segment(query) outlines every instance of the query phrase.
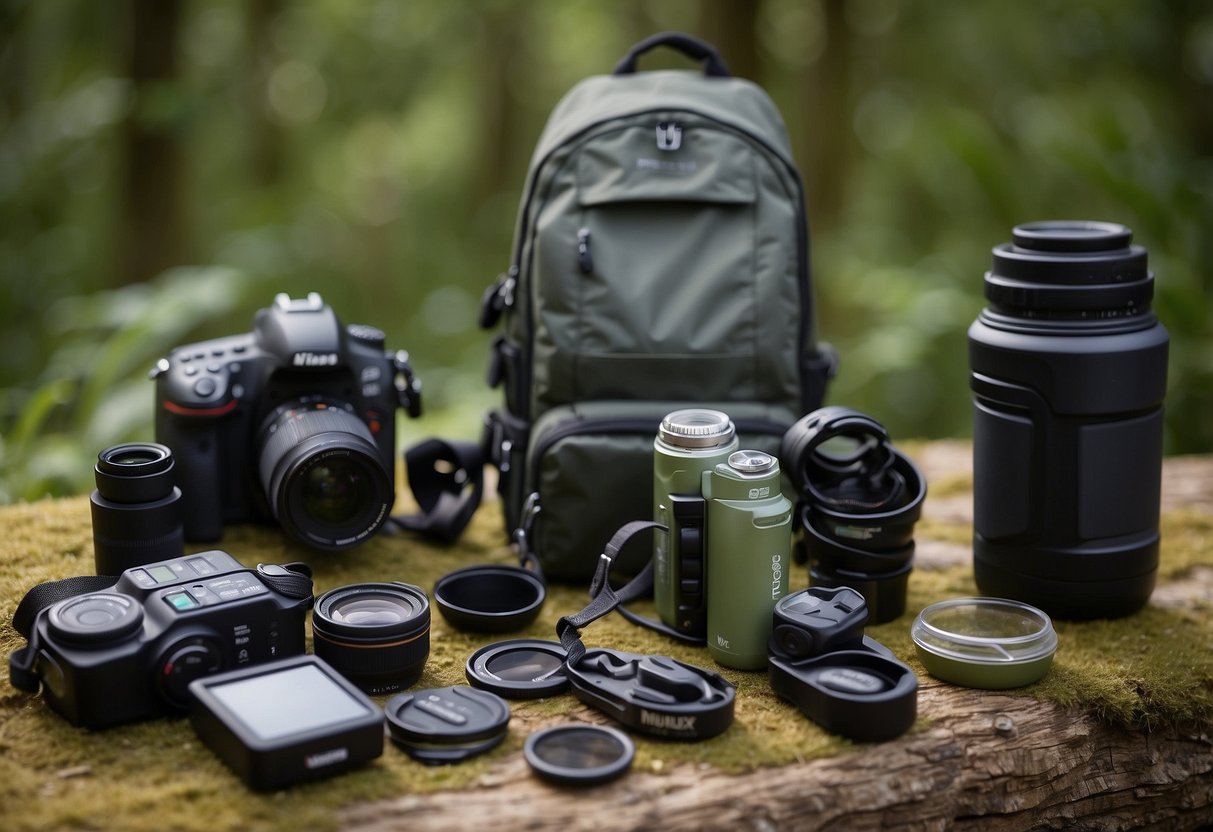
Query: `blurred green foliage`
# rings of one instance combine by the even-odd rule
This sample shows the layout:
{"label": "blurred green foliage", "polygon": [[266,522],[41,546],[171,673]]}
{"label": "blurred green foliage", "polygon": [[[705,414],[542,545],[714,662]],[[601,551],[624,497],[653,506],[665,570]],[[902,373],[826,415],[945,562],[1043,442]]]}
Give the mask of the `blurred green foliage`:
{"label": "blurred green foliage", "polygon": [[[431,431],[474,437],[483,410],[498,399],[482,382],[489,337],[474,327],[479,292],[508,264],[517,203],[530,152],[550,109],[567,88],[586,75],[607,72],[632,42],[661,29],[683,29],[717,42],[735,71],[766,86],[783,112],[808,186],[819,325],[843,359],[829,399],[870,411],[897,437],[966,435],[970,426],[965,331],[979,309],[989,251],[1020,221],[1066,217],[1114,220],[1132,226],[1158,277],[1156,306],[1173,339],[1167,421],[1168,452],[1213,451],[1213,6],[1198,2],[1067,0],[946,4],[917,0],[618,0],[408,0],[131,0],[126,3],[0,1],[0,502],[88,489],[94,453],[116,440],[151,436],[152,389],[145,372],[173,344],[250,329],[252,312],[280,292],[320,291],[344,319],[385,328],[390,346],[408,348],[426,386],[429,418],[403,427],[405,443]],[[641,67],[684,66],[675,56],[656,54]]]}

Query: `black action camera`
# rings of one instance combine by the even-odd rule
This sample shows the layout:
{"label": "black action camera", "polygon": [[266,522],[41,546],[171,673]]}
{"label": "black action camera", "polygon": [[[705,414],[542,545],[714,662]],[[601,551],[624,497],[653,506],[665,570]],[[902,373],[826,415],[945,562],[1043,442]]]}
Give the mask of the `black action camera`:
{"label": "black action camera", "polygon": [[343,327],[330,307],[314,292],[302,301],[278,294],[272,307],[257,312],[252,332],[178,347],[158,363],[152,375],[156,382],[156,438],[173,451],[183,494],[186,540],[218,541],[226,523],[275,519],[292,537],[320,549],[344,549],[364,541],[387,520],[394,500],[395,415],[398,406],[414,417],[420,415],[420,388],[404,352],[386,353],[384,332],[366,325]]}
{"label": "black action camera", "polygon": [[313,601],[310,574],[276,565],[260,565],[255,569],[245,568],[225,552],[214,550],[128,569],[111,588],[79,594],[54,603],[37,613],[26,647],[9,658],[15,685],[36,692],[39,681],[48,704],[72,724],[97,729],[188,709],[188,686],[193,680],[220,671],[305,652],[304,620]]}

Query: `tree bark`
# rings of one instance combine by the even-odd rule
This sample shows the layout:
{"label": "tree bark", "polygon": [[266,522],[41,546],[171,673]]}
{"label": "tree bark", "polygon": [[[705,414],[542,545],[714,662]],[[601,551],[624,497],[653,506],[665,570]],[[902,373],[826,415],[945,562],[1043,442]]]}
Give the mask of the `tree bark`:
{"label": "tree bark", "polygon": [[[892,742],[859,747],[853,754],[738,775],[687,765],[662,774],[636,772],[574,800],[568,791],[546,785],[532,776],[518,753],[491,770],[482,789],[411,796],[349,808],[338,817],[342,829],[375,832],[398,829],[465,830],[470,818],[491,819],[493,827],[566,830],[633,829],[689,830],[866,829],[974,830],[1051,829],[1065,830],[1196,829],[1213,819],[1213,743],[1208,735],[1116,729],[1056,706],[1029,699],[955,688],[926,678],[919,691],[921,713],[943,714],[924,729]],[[580,705],[573,719],[597,719]]]}
{"label": "tree bark", "polygon": [[132,0],[130,7],[129,74],[132,83],[134,104],[123,126],[124,172],[120,238],[116,282],[122,284],[146,280],[181,261],[183,238],[183,156],[175,120],[166,111],[166,98],[175,94],[171,87],[177,76],[176,51],[183,3],[179,0]]}

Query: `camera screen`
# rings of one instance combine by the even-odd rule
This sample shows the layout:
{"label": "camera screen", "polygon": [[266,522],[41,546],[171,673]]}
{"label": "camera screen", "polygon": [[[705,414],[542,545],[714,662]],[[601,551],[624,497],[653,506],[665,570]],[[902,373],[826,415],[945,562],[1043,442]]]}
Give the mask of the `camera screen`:
{"label": "camera screen", "polygon": [[308,664],[210,687],[210,692],[226,710],[260,740],[270,741],[341,723],[368,715],[368,710],[315,665]]}

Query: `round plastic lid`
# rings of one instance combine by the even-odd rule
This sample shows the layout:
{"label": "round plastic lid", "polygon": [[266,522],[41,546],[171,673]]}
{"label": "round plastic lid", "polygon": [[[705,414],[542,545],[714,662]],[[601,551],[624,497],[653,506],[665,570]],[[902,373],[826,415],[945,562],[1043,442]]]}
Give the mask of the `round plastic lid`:
{"label": "round plastic lid", "polygon": [[493,693],[464,686],[454,686],[422,690],[398,695],[388,701],[385,711],[391,738],[413,757],[424,762],[435,764],[458,762],[489,750],[499,744],[507,733],[511,710],[505,701]]}
{"label": "round plastic lid", "polygon": [[575,785],[592,785],[606,782],[623,774],[631,765],[635,751],[634,745],[627,735],[615,728],[590,724],[574,724],[551,727],[531,735],[524,744],[524,755],[528,763],[537,774],[553,782]]}
{"label": "round plastic lid", "polygon": [[478,650],[469,657],[465,671],[469,682],[474,686],[510,699],[528,699],[560,694],[568,688],[569,682],[565,670],[566,651],[559,642],[530,639],[517,639],[490,644]]}
{"label": "round plastic lid", "polygon": [[1049,671],[1058,643],[1057,636],[1048,615],[1035,607],[1016,601],[997,598],[961,598],[936,603],[922,610],[913,623],[910,631],[920,659],[931,674],[943,680],[969,687],[997,689],[1023,686],[1039,680]]}

